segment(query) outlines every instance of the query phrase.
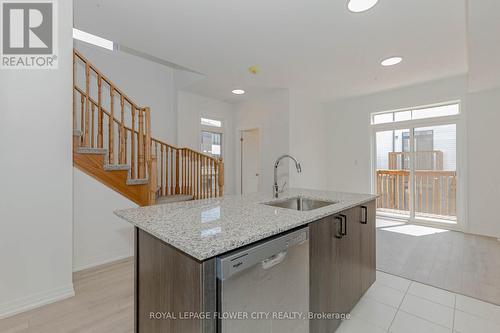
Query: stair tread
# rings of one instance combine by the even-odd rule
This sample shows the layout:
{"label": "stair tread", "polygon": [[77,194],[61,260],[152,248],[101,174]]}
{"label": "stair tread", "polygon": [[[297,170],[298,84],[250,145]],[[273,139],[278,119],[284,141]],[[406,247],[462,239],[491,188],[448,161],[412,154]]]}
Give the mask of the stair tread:
{"label": "stair tread", "polygon": [[176,195],[169,195],[160,197],[156,199],[156,203],[154,204],[158,205],[172,203],[178,202],[189,201],[194,199],[193,195],[178,194]]}
{"label": "stair tread", "polygon": [[77,149],[77,153],[84,154],[105,154],[109,151],[107,149],[103,148],[94,148],[82,147],[78,147]]}
{"label": "stair tread", "polygon": [[128,178],[126,184],[129,185],[141,185],[148,184],[149,180],[148,178],[140,179],[132,179]]}
{"label": "stair tread", "polygon": [[108,171],[119,170],[123,170],[127,171],[131,169],[130,165],[126,164],[106,164],[104,167],[104,169]]}

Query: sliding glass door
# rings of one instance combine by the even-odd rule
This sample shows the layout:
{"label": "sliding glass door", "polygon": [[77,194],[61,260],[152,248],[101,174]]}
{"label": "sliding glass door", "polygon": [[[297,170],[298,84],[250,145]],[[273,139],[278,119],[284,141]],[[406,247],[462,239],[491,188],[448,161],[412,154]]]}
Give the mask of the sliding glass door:
{"label": "sliding glass door", "polygon": [[380,196],[377,202],[377,211],[379,215],[408,219],[416,222],[457,224],[457,122],[449,117],[443,117],[439,114],[435,119],[420,119],[412,115],[418,115],[426,112],[432,115],[432,109],[442,112],[444,107],[397,111],[374,115],[372,119],[374,123],[374,186],[376,193]]}

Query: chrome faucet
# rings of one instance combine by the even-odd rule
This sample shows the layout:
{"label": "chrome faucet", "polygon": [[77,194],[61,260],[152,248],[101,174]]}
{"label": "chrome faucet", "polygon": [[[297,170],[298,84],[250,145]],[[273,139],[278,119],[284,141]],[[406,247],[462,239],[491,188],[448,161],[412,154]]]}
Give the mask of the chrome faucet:
{"label": "chrome faucet", "polygon": [[279,192],[278,179],[277,173],[279,164],[282,159],[287,157],[291,159],[295,162],[296,169],[298,173],[301,173],[301,166],[297,159],[290,155],[286,154],[284,154],[277,159],[274,165],[274,177],[273,192],[273,196],[274,198],[278,198]]}

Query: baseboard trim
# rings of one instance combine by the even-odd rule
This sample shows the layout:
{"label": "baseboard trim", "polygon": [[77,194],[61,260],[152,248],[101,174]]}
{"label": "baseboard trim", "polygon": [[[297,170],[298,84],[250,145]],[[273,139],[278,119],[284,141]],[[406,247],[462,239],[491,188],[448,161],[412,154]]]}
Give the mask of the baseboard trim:
{"label": "baseboard trim", "polygon": [[93,259],[88,261],[85,263],[78,265],[73,266],[73,273],[78,272],[84,270],[111,263],[125,259],[127,259],[134,256],[133,250],[129,253],[112,254],[108,254],[93,258]]}
{"label": "baseboard trim", "polygon": [[17,299],[13,301],[0,304],[0,319],[2,319],[13,316],[20,313],[24,312],[71,297],[75,296],[75,294],[72,282],[71,284],[62,287],[47,291],[33,294],[29,296]]}

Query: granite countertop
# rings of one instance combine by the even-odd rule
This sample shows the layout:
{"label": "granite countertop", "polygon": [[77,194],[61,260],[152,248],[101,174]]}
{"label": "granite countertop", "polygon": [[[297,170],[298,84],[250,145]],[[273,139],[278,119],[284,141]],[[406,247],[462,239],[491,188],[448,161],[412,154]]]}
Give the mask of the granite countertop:
{"label": "granite countertop", "polygon": [[[377,195],[296,189],[292,189],[281,194],[279,199],[273,199],[271,194],[229,195],[219,198],[198,200],[131,209],[117,210],[115,214],[143,230],[198,260],[202,261],[263,239],[309,223],[323,217],[331,215],[375,199]],[[263,205],[262,203],[273,201],[279,201],[296,196],[300,196],[328,201],[340,201],[338,203],[310,211],[300,211]]]}

